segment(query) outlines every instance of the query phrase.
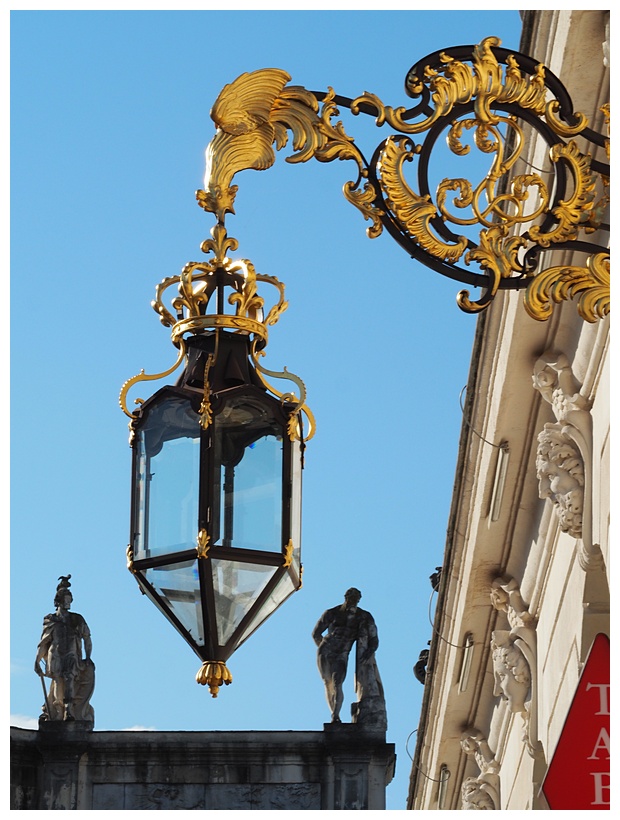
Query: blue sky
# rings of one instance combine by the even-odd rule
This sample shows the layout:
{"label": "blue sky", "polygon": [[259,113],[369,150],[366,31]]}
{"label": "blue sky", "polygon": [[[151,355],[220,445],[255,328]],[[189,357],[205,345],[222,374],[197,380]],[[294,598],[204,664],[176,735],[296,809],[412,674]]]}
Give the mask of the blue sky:
{"label": "blue sky", "polygon": [[[342,184],[356,176],[352,163],[288,165],[280,155],[271,170],[238,175],[237,215],[227,217],[227,231],[239,241],[239,255],[286,283],[289,308],[271,333],[264,366],[274,370],[288,369],[304,379],[318,430],[306,453],[303,511],[303,586],[228,662],[235,681],[214,700],[193,679],[201,662],[138,589],[124,562],[129,528],[130,451],[125,417],[117,402],[122,383],[140,371],[162,372],[176,357],[168,332],[149,305],[158,282],[201,256],[200,246],[214,223],[194,202],[204,174],[204,150],[214,131],[208,112],[222,87],[243,72],[265,67],[285,68],[294,84],[354,97],[367,89],[392,106],[408,104],[402,87],[408,67],[433,51],[498,35],[506,47],[518,49],[521,22],[517,11],[240,11],[12,12],[11,25],[11,711],[20,726],[39,716],[43,693],[32,667],[44,615],[51,610],[58,576],[71,573],[75,608],[91,625],[97,680],[93,701],[97,729],[220,730],[277,729],[320,730],[329,717],[310,632],[324,609],[340,603],[347,587],[358,587],[379,628],[378,663],[386,690],[389,741],[397,744],[397,776],[388,790],[388,809],[404,809],[422,691],[411,669],[432,636],[430,575],[442,561],[461,422],[459,395],[466,382],[476,319],[461,313],[454,302],[459,285],[419,266],[386,235],[369,241],[361,215],[342,197]],[[374,149],[384,132],[341,111],[347,132]],[[346,684],[344,715],[354,696],[352,678]]]}

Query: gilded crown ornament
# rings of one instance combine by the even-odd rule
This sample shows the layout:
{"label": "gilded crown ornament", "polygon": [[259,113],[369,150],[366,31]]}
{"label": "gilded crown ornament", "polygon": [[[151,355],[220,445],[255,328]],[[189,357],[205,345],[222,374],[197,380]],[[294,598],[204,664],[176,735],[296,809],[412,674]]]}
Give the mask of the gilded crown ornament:
{"label": "gilded crown ornament", "polygon": [[[500,289],[524,290],[525,310],[538,321],[549,318],[554,304],[572,298],[582,318],[591,323],[609,314],[609,248],[590,241],[589,234],[610,230],[605,221],[609,200],[609,136],[592,130],[585,115],[575,112],[566,89],[548,69],[525,55],[504,50],[499,39],[491,36],[474,47],[462,46],[435,53],[417,62],[406,75],[405,92],[417,102],[412,108],[386,106],[375,94],[365,92],[356,98],[341,97],[332,90],[315,93],[291,84],[287,72],[272,68],[243,74],[223,89],[210,112],[217,131],[207,148],[204,190],[196,192],[199,204],[223,225],[226,213],[233,213],[237,186],[231,183],[238,172],[249,169],[265,170],[275,163],[276,152],[286,147],[292,134],[292,150],[287,162],[352,160],[357,167],[357,179],[344,184],[344,195],[370,223],[366,233],[373,239],[386,230],[410,255],[441,274],[483,290],[477,301],[464,289],[456,299],[462,310],[475,313],[487,307]],[[488,158],[488,170],[477,183],[460,176],[441,180],[432,198],[428,163],[442,133],[454,157],[468,157],[473,149]],[[353,115],[372,115],[378,127],[387,125],[397,132],[380,142],[369,162],[338,120],[339,108],[348,108]],[[528,134],[533,132],[548,145],[545,171],[537,169],[528,153]],[[544,251],[550,248],[571,252],[574,262],[544,269]],[[601,127],[609,128],[609,106],[601,110]],[[404,169],[416,162],[415,186]],[[591,156],[581,144],[603,153],[605,161]]]}
{"label": "gilded crown ornament", "polygon": [[[229,237],[223,224],[218,222],[211,230],[211,238],[204,241],[201,246],[202,252],[214,255],[208,262],[188,262],[179,274],[164,279],[156,288],[156,298],[150,303],[164,326],[171,328],[171,340],[180,352],[173,366],[160,374],[148,375],[142,371],[124,383],[119,398],[120,407],[133,420],[136,414],[127,407],[127,393],[138,382],[163,378],[175,371],[186,358],[185,336],[225,329],[251,337],[251,356],[254,367],[265,388],[285,402],[294,402],[295,408],[291,415],[290,436],[297,435],[299,427],[299,413],[303,412],[307,420],[305,440],[309,440],[314,434],[315,425],[314,416],[305,403],[306,391],[303,381],[285,368],[280,372],[265,369],[260,363],[268,338],[268,327],[275,325],[288,306],[284,284],[274,277],[257,273],[252,263],[246,259],[233,261],[227,254],[236,250],[239,244],[233,237]],[[291,391],[281,392],[267,381],[266,377],[290,380],[297,386],[299,395]],[[265,298],[258,293],[259,284],[271,285],[277,295],[265,313]],[[209,416],[209,398],[207,389],[203,402],[203,421]],[[226,303],[222,296],[224,287],[230,290],[227,300],[229,309],[226,313]],[[165,297],[172,287],[174,293],[166,307]],[[136,403],[141,404],[143,400],[137,398]]]}

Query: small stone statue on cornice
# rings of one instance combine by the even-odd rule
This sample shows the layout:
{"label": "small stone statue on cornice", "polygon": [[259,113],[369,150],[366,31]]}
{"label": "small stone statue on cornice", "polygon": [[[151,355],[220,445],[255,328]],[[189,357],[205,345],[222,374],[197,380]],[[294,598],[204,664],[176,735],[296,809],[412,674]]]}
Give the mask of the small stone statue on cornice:
{"label": "small stone statue on cornice", "polygon": [[425,649],[420,652],[418,661],[414,664],[413,669],[414,675],[418,681],[424,685],[426,680],[426,668],[429,660],[430,650]]}
{"label": "small stone statue on cornice", "polygon": [[[44,617],[42,636],[38,648],[34,667],[42,682],[45,700],[40,721],[83,721],[89,723],[91,729],[94,724],[94,711],[89,702],[94,689],[95,668],[91,658],[92,644],[90,631],[82,615],[69,611],[73,600],[69,580],[72,575],[60,576],[54,601],[56,611]],[[49,693],[45,689],[44,677],[51,678]],[[40,666],[43,660],[45,667]]]}
{"label": "small stone statue on cornice", "polygon": [[341,723],[340,712],[344,698],[343,686],[346,676],[349,653],[356,643],[356,658],[355,681],[357,700],[352,706],[352,722],[362,725],[366,728],[385,731],[387,726],[384,692],[375,657],[379,642],[375,622],[371,614],[358,606],[362,594],[359,590],[352,588],[345,593],[345,599],[342,605],[329,609],[321,616],[312,633],[313,638],[318,648],[317,657],[319,670],[325,685],[327,699],[330,709],[332,723]]}

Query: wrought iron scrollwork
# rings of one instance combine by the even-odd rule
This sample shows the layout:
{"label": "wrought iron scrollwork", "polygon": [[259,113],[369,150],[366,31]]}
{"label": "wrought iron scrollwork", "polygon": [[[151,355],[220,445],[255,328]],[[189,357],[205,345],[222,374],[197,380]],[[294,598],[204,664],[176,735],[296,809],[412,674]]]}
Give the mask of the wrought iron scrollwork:
{"label": "wrought iron scrollwork", "polygon": [[[286,147],[290,130],[293,150],[287,162],[354,160],[358,177],[344,185],[344,195],[370,223],[366,233],[373,239],[385,230],[414,258],[443,275],[483,290],[479,299],[473,301],[465,290],[456,297],[461,309],[474,313],[486,307],[500,289],[525,289],[525,308],[536,320],[548,319],[554,302],[577,298],[579,311],[586,321],[595,321],[609,312],[609,257],[607,247],[590,242],[586,236],[609,226],[604,223],[608,203],[609,165],[581,150],[580,141],[601,147],[609,160],[609,137],[590,128],[586,116],[575,112],[569,95],[557,77],[530,57],[503,49],[498,38],[489,37],[476,46],[462,46],[431,54],[416,63],[406,75],[405,92],[416,101],[413,107],[389,107],[371,92],[354,98],[287,85],[291,77],[277,68],[244,74],[222,90],[211,112],[218,130],[208,149],[204,191],[196,192],[200,206],[216,215],[220,225],[233,209],[237,187],[230,183],[237,172],[251,168],[263,170],[275,162],[275,151]],[[452,157],[470,157],[473,148],[488,159],[487,170],[477,182],[457,175],[431,184],[431,161],[444,134]],[[389,125],[395,132],[379,143],[369,162],[338,120],[339,108],[374,117],[377,126]],[[547,146],[546,169],[535,168],[528,153],[532,133]],[[551,248],[571,252],[571,263],[544,268],[544,252]],[[608,126],[609,108],[602,111]]]}

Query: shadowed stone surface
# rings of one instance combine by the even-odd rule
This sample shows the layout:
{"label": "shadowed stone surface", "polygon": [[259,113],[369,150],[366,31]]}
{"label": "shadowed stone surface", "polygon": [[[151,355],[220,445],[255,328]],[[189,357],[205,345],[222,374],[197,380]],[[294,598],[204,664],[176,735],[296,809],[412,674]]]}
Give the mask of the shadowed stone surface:
{"label": "shadowed stone surface", "polygon": [[11,727],[11,809],[84,810],[210,810],[214,809],[261,810],[369,810],[385,808],[385,790],[394,775],[395,760],[394,745],[385,742],[385,732],[369,731],[358,725],[326,724],[323,732],[93,732],[78,722],[49,722],[36,731]]}

